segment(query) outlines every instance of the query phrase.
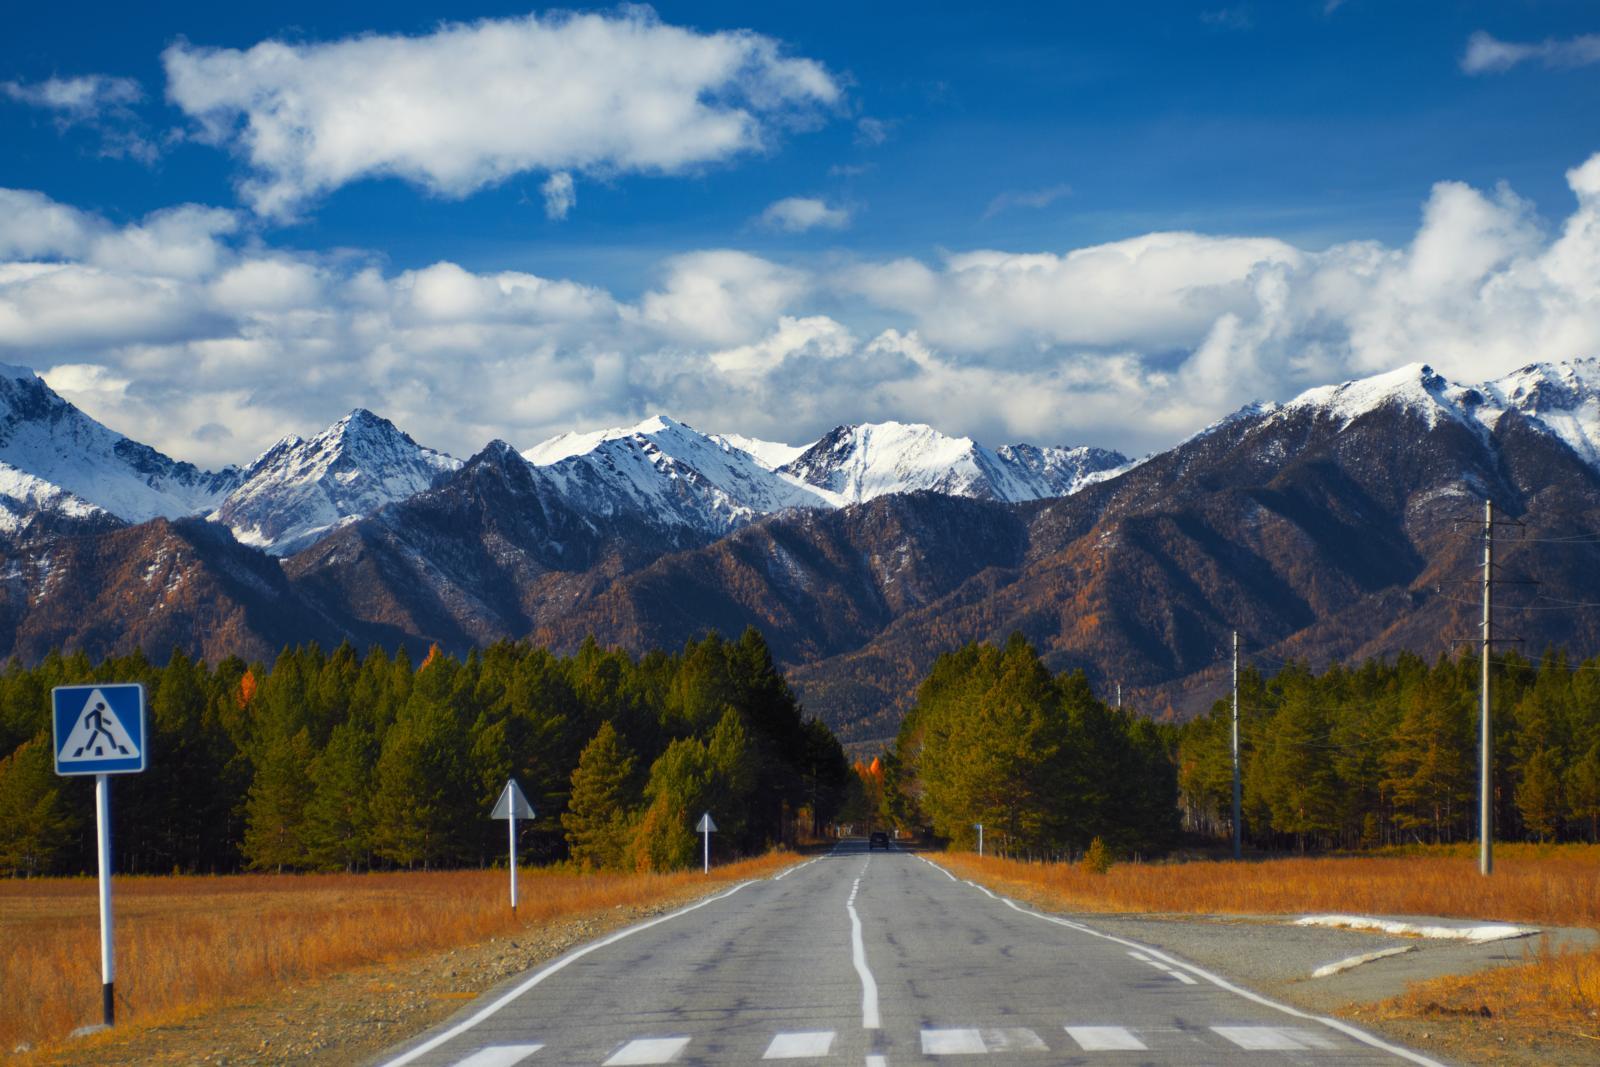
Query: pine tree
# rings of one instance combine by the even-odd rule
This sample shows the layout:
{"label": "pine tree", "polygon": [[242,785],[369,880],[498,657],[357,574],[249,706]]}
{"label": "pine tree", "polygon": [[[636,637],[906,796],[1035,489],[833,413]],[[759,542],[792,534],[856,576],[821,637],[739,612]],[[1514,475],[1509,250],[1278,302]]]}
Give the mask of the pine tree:
{"label": "pine tree", "polygon": [[374,741],[358,721],[347,721],[335,727],[323,752],[317,757],[310,770],[313,792],[305,807],[305,836],[311,861],[320,868],[353,871],[366,865],[371,854],[372,819],[369,799],[373,788],[373,771],[376,760]]}
{"label": "pine tree", "polygon": [[0,760],[0,871],[28,876],[51,872],[58,856],[67,848],[77,823],[63,795],[62,784],[68,780],[55,776],[51,741],[47,734],[22,743],[14,752]]}
{"label": "pine tree", "polygon": [[572,776],[569,809],[560,817],[573,860],[583,865],[604,868],[620,868],[624,862],[632,829],[633,810],[637,803],[636,760],[608,719],[582,752]]}
{"label": "pine tree", "polygon": [[303,727],[290,736],[275,732],[265,740],[248,794],[243,852],[250,867],[260,870],[270,869],[281,873],[285,868],[298,869],[310,865],[310,852],[305,839],[305,806],[312,789],[308,770],[314,753],[308,730]]}
{"label": "pine tree", "polygon": [[1525,828],[1542,842],[1554,838],[1558,832],[1562,807],[1560,793],[1561,775],[1555,754],[1548,749],[1540,749],[1524,762],[1521,781],[1516,792],[1516,803]]}

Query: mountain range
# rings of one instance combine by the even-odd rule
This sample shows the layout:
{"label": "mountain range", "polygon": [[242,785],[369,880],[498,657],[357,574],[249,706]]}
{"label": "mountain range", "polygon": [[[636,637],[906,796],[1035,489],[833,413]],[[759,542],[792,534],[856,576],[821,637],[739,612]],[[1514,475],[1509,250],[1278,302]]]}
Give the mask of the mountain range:
{"label": "mountain range", "polygon": [[132,650],[270,659],[282,645],[312,639],[461,649],[501,639],[531,639],[569,650],[587,637],[636,650],[674,646],[705,631],[760,627],[810,707],[856,740],[887,736],[937,652],[967,641],[1024,632],[1057,669],[1079,668],[1151,713],[1188,714],[1217,695],[1229,631],[1239,630],[1251,660],[1267,668],[1293,657],[1321,663],[1412,650],[1431,657],[1473,637],[1483,498],[1492,499],[1508,521],[1502,568],[1545,584],[1508,586],[1502,618],[1533,653],[1554,642],[1587,653],[1600,646],[1600,547],[1591,533],[1600,517],[1600,361],[1535,364],[1481,385],[1453,384],[1423,364],[1308,392],[1283,404],[1251,404],[1171,449],[1136,461],[1093,447],[986,446],[915,424],[844,425],[802,446],[703,432],[661,415],[624,428],[565,434],[521,450],[498,440],[464,462],[420,445],[384,418],[358,409],[309,440],[287,436],[248,465],[211,473],[171,459],[92,420],[23,367],[0,367],[0,651],[31,661],[58,647],[102,654]]}

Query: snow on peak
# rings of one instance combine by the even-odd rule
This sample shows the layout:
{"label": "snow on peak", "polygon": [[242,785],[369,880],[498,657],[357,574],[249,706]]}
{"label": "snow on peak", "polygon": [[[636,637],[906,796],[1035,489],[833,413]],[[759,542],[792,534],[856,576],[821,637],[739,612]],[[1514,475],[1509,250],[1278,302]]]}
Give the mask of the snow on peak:
{"label": "snow on peak", "polygon": [[1397,407],[1421,415],[1431,428],[1442,418],[1463,419],[1462,409],[1450,397],[1452,384],[1426,364],[1412,363],[1392,371],[1335,385],[1309,389],[1282,406],[1281,411],[1287,413],[1310,410],[1323,412],[1346,425],[1365,414],[1382,408]]}
{"label": "snow on peak", "polygon": [[441,475],[460,468],[460,460],[419,445],[387,420],[359,407],[309,440],[290,435],[261,455],[246,473],[245,481],[220,506],[213,517],[229,526],[242,543],[255,545],[275,554],[289,554],[305,546],[329,530],[431,487]]}
{"label": "snow on peak", "polygon": [[1029,445],[1009,445],[993,451],[968,437],[950,437],[924,424],[891,422],[837,427],[781,470],[827,492],[837,505],[857,503],[887,494],[922,490],[1012,502],[1067,495],[1083,485],[1089,475],[1127,463],[1119,454],[1097,449],[1042,448]]}
{"label": "snow on peak", "polygon": [[1453,390],[1453,400],[1489,428],[1493,428],[1507,411],[1514,410],[1561,440],[1591,466],[1600,469],[1600,359],[1591,357],[1559,363],[1537,363],[1524,366],[1496,380]]}
{"label": "snow on peak", "polygon": [[[142,522],[159,516],[178,517],[206,510],[237,484],[241,473],[235,468],[213,473],[177,461],[109,429],[72,405],[26,368],[0,366],[0,462],[31,480],[0,485],[0,496],[11,496],[17,507],[78,513],[85,503],[129,522]],[[46,486],[61,489],[67,497],[51,492]]]}

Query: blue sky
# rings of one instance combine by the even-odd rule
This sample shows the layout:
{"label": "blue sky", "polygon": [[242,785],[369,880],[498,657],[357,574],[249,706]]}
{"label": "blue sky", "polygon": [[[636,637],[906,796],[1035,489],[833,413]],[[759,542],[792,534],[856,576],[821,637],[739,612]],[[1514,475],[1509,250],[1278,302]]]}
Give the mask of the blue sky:
{"label": "blue sky", "polygon": [[[30,196],[1,207],[0,358],[30,366],[107,423],[189,459],[240,461],[284,431],[309,432],[357,403],[390,415],[424,441],[466,453],[496,435],[526,446],[544,434],[666,409],[701,426],[802,441],[839,422],[899,417],[985,438],[1157,448],[1245,401],[1425,358],[1460,376],[1491,376],[1525,360],[1594,354],[1587,252],[1561,239],[1585,219],[1573,176],[1600,144],[1600,8],[1580,2],[1470,3],[1282,0],[1270,4],[657,4],[654,9],[431,5],[162,5],[160,11],[39,4],[14,14],[0,49],[0,186]],[[552,118],[544,102],[570,89],[588,99],[679,98],[746,121],[742,134],[655,112],[639,126]],[[466,85],[465,109],[398,146],[350,121]],[[276,101],[317,100],[265,148],[239,132]],[[693,50],[734,49],[734,66],[684,87],[675,81]],[[469,57],[503,29],[516,46],[493,63]],[[65,301],[85,301],[96,326],[57,325]],[[260,62],[273,41],[299,64],[292,75]],[[554,174],[573,191],[563,213],[545,194]],[[469,48],[450,52],[446,16]],[[1533,314],[1488,337],[1480,326]],[[502,112],[505,85],[529,95]],[[544,132],[518,134],[537,112]]]}

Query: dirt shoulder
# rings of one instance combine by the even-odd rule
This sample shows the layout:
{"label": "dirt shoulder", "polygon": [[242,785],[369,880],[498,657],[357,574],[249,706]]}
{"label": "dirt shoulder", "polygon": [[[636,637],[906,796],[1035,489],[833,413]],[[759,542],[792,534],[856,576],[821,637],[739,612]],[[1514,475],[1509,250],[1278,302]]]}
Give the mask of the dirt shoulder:
{"label": "dirt shoulder", "polygon": [[19,1063],[100,1067],[191,1064],[268,1065],[287,1063],[341,1065],[359,1063],[449,1017],[473,999],[507,979],[597,937],[669,911],[727,887],[719,884],[687,889],[649,905],[621,907],[531,927],[517,935],[347,972],[327,979],[290,986],[260,997],[208,1011],[83,1038],[8,1061]]}

